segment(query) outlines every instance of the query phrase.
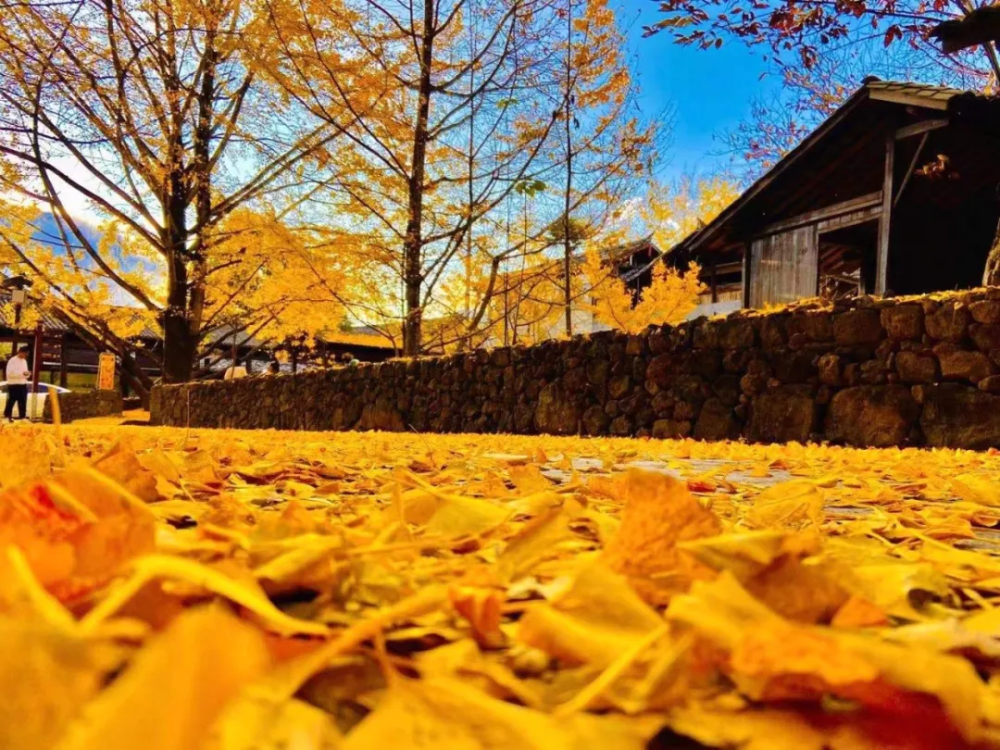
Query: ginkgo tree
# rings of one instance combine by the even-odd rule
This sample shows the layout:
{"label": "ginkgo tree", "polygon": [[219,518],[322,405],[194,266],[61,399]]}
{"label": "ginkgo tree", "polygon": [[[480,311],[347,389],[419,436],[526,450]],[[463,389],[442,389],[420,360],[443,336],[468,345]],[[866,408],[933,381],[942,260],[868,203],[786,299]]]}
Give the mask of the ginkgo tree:
{"label": "ginkgo tree", "polygon": [[[339,300],[346,283],[337,263],[321,248],[309,247],[306,236],[283,223],[271,212],[256,212],[241,208],[228,216],[211,233],[214,268],[206,288],[199,344],[195,352],[198,359],[213,353],[216,360],[226,353],[230,343],[252,339],[256,346],[276,346],[291,338],[309,342],[338,327],[344,316],[344,306]],[[33,326],[30,316],[45,310],[68,325],[91,345],[110,349],[120,354],[124,377],[139,394],[144,396],[151,384],[148,377],[134,365],[132,355],[147,342],[148,332],[158,330],[158,312],[128,303],[120,288],[83,260],[67,262],[64,248],[36,236],[40,210],[7,205],[4,238],[9,242],[0,253],[0,266],[26,276],[33,283],[21,325],[24,329]],[[102,256],[122,265],[122,276],[158,304],[165,303],[165,274],[161,257],[125,223],[110,220],[94,229],[96,249]],[[20,223],[11,218],[20,215]]]}
{"label": "ginkgo tree", "polygon": [[326,248],[311,246],[309,235],[283,221],[271,210],[254,211],[244,208],[233,212],[221,223],[213,236],[217,271],[210,280],[202,330],[207,340],[216,341],[224,335],[237,339],[241,334],[250,336],[259,346],[268,345],[275,346],[292,339],[311,345],[324,334],[335,331],[343,320],[345,311],[342,299],[348,284],[347,275],[339,259]]}
{"label": "ginkgo tree", "polygon": [[[369,0],[348,4],[328,3],[320,16],[312,6],[269,0],[271,24],[282,53],[272,58],[270,75],[293,101],[346,136],[329,156],[337,166],[322,197],[328,211],[315,210],[314,227],[327,220],[327,237],[342,240],[353,231],[358,246],[374,247],[391,288],[377,317],[395,322],[402,331],[404,353],[417,354],[424,348],[423,319],[453,306],[443,285],[464,278],[456,337],[480,338],[501,279],[527,255],[526,263],[553,244],[540,242],[546,226],[565,210],[563,195],[553,187],[562,180],[562,166],[579,159],[567,203],[574,214],[597,194],[606,205],[614,203],[615,185],[635,178],[644,168],[655,130],[629,109],[636,93],[619,48],[624,42],[613,11],[601,0],[514,0],[492,4],[474,0],[404,0],[390,5]],[[550,216],[533,221],[527,232],[509,233],[502,227],[511,205],[530,199]],[[565,147],[567,126],[574,143]]]}
{"label": "ginkgo tree", "polygon": [[591,248],[586,252],[583,273],[590,282],[587,295],[579,303],[592,312],[596,320],[610,327],[632,333],[638,333],[650,325],[675,324],[684,320],[698,305],[699,296],[705,287],[700,278],[700,268],[694,263],[682,272],[663,261],[653,262],[650,283],[637,293],[613,272],[609,271],[607,260],[595,249]]}
{"label": "ginkgo tree", "polygon": [[[241,331],[271,340],[313,338],[345,312],[351,322],[379,326],[410,355],[424,349],[423,317],[451,306],[456,276],[465,279],[453,337],[461,347],[481,340],[495,320],[492,296],[507,293],[522,267],[543,268],[558,249],[548,229],[559,216],[578,217],[597,228],[616,212],[655,156],[657,128],[635,110],[636,92],[615,13],[604,0],[407,0],[388,5],[369,0],[305,4],[282,0],[159,4],[150,0],[72,1],[56,4],[28,4],[0,27],[1,195],[8,218],[0,226],[6,268],[33,276],[35,294],[97,344],[126,356],[138,329],[161,333],[164,380],[189,380],[204,346]],[[512,208],[531,202],[530,227],[510,232]]]}
{"label": "ginkgo tree", "polygon": [[656,129],[636,115],[638,88],[625,53],[625,38],[613,8],[606,0],[568,0],[560,12],[564,27],[556,48],[560,61],[560,84],[563,94],[563,108],[559,115],[560,134],[555,153],[560,216],[551,228],[562,249],[564,320],[564,332],[570,336],[573,332],[573,259],[583,235],[593,235],[601,232],[641,177],[648,173],[656,152]]}
{"label": "ginkgo tree", "polygon": [[333,155],[340,167],[327,183],[326,199],[336,222],[348,222],[365,241],[396,252],[389,262],[400,291],[404,353],[421,352],[424,310],[432,303],[435,287],[460,258],[473,225],[501,203],[519,181],[535,177],[542,165],[536,160],[553,131],[559,98],[551,89],[546,43],[557,0],[517,0],[492,4],[461,0],[410,0],[390,5],[368,0],[350,5],[328,4],[320,16],[309,6],[271,1],[273,32],[283,50],[271,76],[282,84],[286,95],[347,139]]}
{"label": "ginkgo tree", "polygon": [[671,264],[670,251],[677,243],[712,220],[739,195],[738,187],[719,176],[698,179],[686,176],[674,182],[651,180],[638,206],[637,215],[631,228],[650,240],[651,245],[661,253],[650,262],[649,283],[632,288],[621,279],[607,243],[589,243],[581,269],[586,291],[580,304],[594,315],[597,321],[613,328],[635,333],[651,325],[682,322],[698,305],[705,286],[700,279],[701,269],[696,263],[682,269]]}
{"label": "ginkgo tree", "polygon": [[[212,310],[229,294],[212,292],[217,277],[241,274],[263,280],[265,269],[256,270],[257,258],[233,238],[232,214],[243,208],[291,206],[304,194],[311,172],[339,131],[331,124],[316,120],[275,95],[258,63],[274,49],[260,5],[217,0],[165,4],[147,0],[121,0],[105,3],[73,0],[63,3],[30,3],[4,13],[0,31],[0,120],[5,136],[0,146],[7,165],[0,173],[0,192],[43,210],[56,227],[47,239],[51,252],[27,246],[38,238],[38,226],[26,233],[0,226],[0,238],[19,263],[28,267],[73,318],[101,336],[108,332],[94,295],[104,295],[106,304],[128,305],[163,332],[163,378],[169,382],[189,380],[198,351],[218,316]],[[101,224],[106,240],[96,239],[89,225]],[[292,187],[294,196],[285,201],[283,189]]]}

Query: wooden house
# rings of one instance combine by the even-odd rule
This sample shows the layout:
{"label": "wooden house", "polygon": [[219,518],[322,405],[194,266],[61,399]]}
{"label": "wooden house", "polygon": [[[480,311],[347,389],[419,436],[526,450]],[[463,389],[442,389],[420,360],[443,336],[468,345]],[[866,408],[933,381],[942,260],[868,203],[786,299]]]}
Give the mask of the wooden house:
{"label": "wooden house", "polygon": [[741,306],[755,308],[824,294],[838,296],[862,293],[901,295],[978,286],[1000,216],[1000,100],[944,87],[870,79],[829,118],[711,222],[690,235],[669,252],[673,263],[698,262],[713,293],[739,285]]}

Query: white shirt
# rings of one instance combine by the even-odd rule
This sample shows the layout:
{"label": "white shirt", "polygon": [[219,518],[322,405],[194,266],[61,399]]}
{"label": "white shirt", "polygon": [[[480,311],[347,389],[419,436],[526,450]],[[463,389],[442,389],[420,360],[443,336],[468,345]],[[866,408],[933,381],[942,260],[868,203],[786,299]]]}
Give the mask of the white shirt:
{"label": "white shirt", "polygon": [[6,368],[6,382],[9,384],[27,384],[29,369],[26,360],[16,355],[8,361]]}

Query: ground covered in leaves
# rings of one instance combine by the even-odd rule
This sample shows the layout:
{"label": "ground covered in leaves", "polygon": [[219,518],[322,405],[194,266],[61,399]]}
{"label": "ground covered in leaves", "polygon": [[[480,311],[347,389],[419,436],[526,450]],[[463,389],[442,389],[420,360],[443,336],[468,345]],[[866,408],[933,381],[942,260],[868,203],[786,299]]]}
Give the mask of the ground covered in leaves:
{"label": "ground covered in leaves", "polygon": [[1000,523],[1000,456],[965,452],[890,451],[678,442],[400,434],[305,434],[113,427],[24,427],[0,429],[0,747],[22,750],[218,750],[594,748],[935,748],[1000,746],[1000,561],[994,528]]}

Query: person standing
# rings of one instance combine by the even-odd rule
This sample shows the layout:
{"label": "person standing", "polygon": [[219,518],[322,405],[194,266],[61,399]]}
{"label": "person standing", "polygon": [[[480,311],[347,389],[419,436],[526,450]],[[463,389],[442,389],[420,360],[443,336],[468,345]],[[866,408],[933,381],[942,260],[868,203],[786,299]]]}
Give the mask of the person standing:
{"label": "person standing", "polygon": [[19,350],[8,362],[6,366],[7,399],[4,411],[4,416],[8,421],[13,422],[13,408],[16,402],[18,406],[20,419],[25,419],[27,410],[28,384],[31,372],[27,364],[28,346],[22,346]]}

